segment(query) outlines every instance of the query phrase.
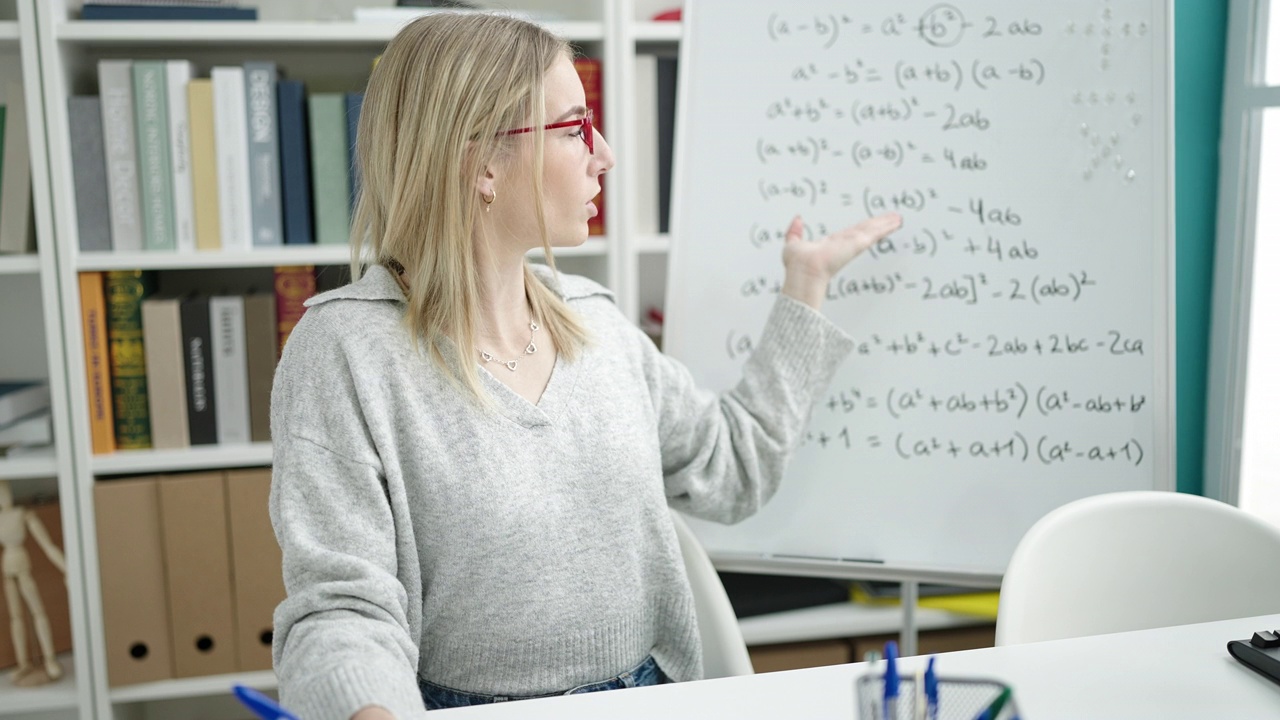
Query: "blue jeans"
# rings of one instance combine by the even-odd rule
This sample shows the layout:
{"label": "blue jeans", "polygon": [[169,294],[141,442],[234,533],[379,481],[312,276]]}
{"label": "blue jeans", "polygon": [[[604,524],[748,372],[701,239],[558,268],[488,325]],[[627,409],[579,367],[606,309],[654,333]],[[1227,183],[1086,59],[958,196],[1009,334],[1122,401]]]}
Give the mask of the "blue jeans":
{"label": "blue jeans", "polygon": [[469,706],[558,695],[586,693],[634,687],[664,684],[672,682],[661,670],[651,656],[638,666],[613,678],[583,685],[565,691],[546,695],[524,696],[508,696],[466,693],[441,686],[419,679],[419,687],[427,710]]}

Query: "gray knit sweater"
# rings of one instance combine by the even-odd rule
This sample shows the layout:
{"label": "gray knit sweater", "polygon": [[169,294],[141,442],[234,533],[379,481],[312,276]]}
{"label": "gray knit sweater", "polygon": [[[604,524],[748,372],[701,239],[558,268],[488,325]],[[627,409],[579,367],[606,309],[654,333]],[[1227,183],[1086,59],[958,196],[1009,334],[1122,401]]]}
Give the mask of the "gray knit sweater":
{"label": "gray knit sweater", "polygon": [[583,277],[538,275],[568,301],[590,331],[590,345],[575,363],[559,358],[541,401],[533,405],[481,369],[495,408],[486,410],[461,394],[429,359],[416,352],[402,322],[404,296],[387,270],[373,266],[360,281],[315,297],[289,339],[277,371],[272,400],[274,466],[270,511],[283,556],[288,597],[275,612],[274,660],[284,704],[310,720],[345,720],[363,705],[381,704],[403,720],[424,713],[416,678],[464,691],[510,695],[544,694],[617,675],[651,656],[677,682],[701,677],[701,651],[691,593],[667,507],[727,523],[748,517],[772,496],[813,404],[852,345],[846,335],[815,311],[786,297],[778,298],[739,385],[722,396],[696,389],[686,368],[665,356],[617,310],[608,291]]}

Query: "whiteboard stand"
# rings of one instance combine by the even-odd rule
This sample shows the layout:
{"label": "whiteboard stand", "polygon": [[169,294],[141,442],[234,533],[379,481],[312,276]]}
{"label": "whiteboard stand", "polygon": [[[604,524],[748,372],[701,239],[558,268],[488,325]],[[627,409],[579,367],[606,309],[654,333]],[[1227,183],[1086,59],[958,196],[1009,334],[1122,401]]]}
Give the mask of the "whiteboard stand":
{"label": "whiteboard stand", "polygon": [[880,580],[900,583],[903,623],[899,638],[900,654],[905,657],[918,654],[918,627],[916,613],[919,597],[919,586],[922,582],[988,589],[1000,589],[1002,574],[989,571],[902,565],[888,565],[879,563],[784,557],[772,554],[761,554],[709,551],[709,556],[718,571],[828,578],[842,580]]}

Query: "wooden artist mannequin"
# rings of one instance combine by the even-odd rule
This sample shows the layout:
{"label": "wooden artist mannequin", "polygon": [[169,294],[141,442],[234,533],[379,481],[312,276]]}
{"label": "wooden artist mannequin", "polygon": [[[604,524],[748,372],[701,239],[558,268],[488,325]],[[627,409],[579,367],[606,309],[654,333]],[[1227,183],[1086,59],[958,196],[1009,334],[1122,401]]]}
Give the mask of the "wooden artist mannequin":
{"label": "wooden artist mannequin", "polygon": [[[40,685],[60,678],[63,672],[54,652],[51,627],[31,571],[30,557],[25,547],[27,530],[52,562],[65,576],[65,564],[62,552],[51,540],[44,526],[34,513],[15,505],[9,481],[0,480],[0,569],[3,575],[3,587],[9,615],[17,666],[11,677],[13,684],[21,686]],[[36,667],[28,655],[26,633],[22,604],[23,600],[33,620],[36,636],[43,660],[43,668]]]}

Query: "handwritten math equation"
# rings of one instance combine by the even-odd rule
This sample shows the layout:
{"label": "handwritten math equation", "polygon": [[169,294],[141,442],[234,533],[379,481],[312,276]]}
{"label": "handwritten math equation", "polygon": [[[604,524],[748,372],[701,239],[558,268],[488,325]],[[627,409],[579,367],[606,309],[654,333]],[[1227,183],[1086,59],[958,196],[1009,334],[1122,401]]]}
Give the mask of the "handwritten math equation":
{"label": "handwritten math equation", "polygon": [[1077,412],[1102,415],[1133,414],[1149,409],[1147,395],[1140,393],[1108,394],[1099,391],[1087,393],[1083,396],[1069,390],[1046,385],[1030,388],[1018,380],[1006,386],[977,391],[934,392],[918,387],[891,387],[881,392],[865,391],[859,387],[849,387],[832,393],[819,405],[829,413],[838,415],[887,413],[896,420],[930,414],[953,415],[993,415],[1022,419],[1029,411],[1047,418],[1064,413]]}
{"label": "handwritten math equation", "polygon": [[859,453],[891,452],[901,461],[936,459],[947,460],[973,460],[1022,464],[1035,463],[1046,466],[1073,464],[1107,464],[1140,467],[1146,459],[1146,450],[1136,437],[1110,443],[1086,442],[1049,434],[1028,437],[1018,430],[1005,435],[975,433],[967,437],[940,437],[934,434],[920,434],[903,431],[887,436],[879,433],[862,434],[846,425],[837,428],[808,431],[800,445],[822,451],[841,451]]}
{"label": "handwritten math equation", "polygon": [[798,41],[828,49],[842,41],[856,43],[858,37],[876,35],[886,38],[914,39],[933,47],[955,47],[968,37],[991,40],[1039,37],[1045,33],[1044,24],[1030,17],[999,17],[992,15],[970,18],[957,6],[949,3],[938,3],[917,17],[909,17],[903,13],[894,13],[877,18],[859,18],[847,13],[831,13],[810,15],[773,13],[766,20],[766,33],[772,42]]}
{"label": "handwritten math equation", "polygon": [[[914,276],[901,272],[839,276],[828,284],[826,295],[828,301],[852,300],[869,296],[889,296],[906,295],[925,302],[946,301],[973,306],[989,301],[1029,302],[1038,306],[1056,302],[1076,303],[1099,282],[1085,270],[1058,273],[996,278],[985,272],[960,274],[952,277]],[[746,279],[739,287],[741,296],[748,298],[781,292],[781,280],[760,275]]]}
{"label": "handwritten math equation", "polygon": [[[1115,329],[1110,329],[1092,336],[1067,332],[1028,336],[1013,334],[988,333],[972,335],[961,331],[945,336],[932,336],[922,331],[906,332],[892,336],[876,334],[854,338],[853,356],[867,358],[893,358],[973,359],[1004,360],[1027,357],[1062,358],[1080,357],[1143,358],[1150,343],[1144,338]],[[743,360],[754,350],[756,342],[751,334],[731,328],[724,339],[723,350],[730,360]]]}

